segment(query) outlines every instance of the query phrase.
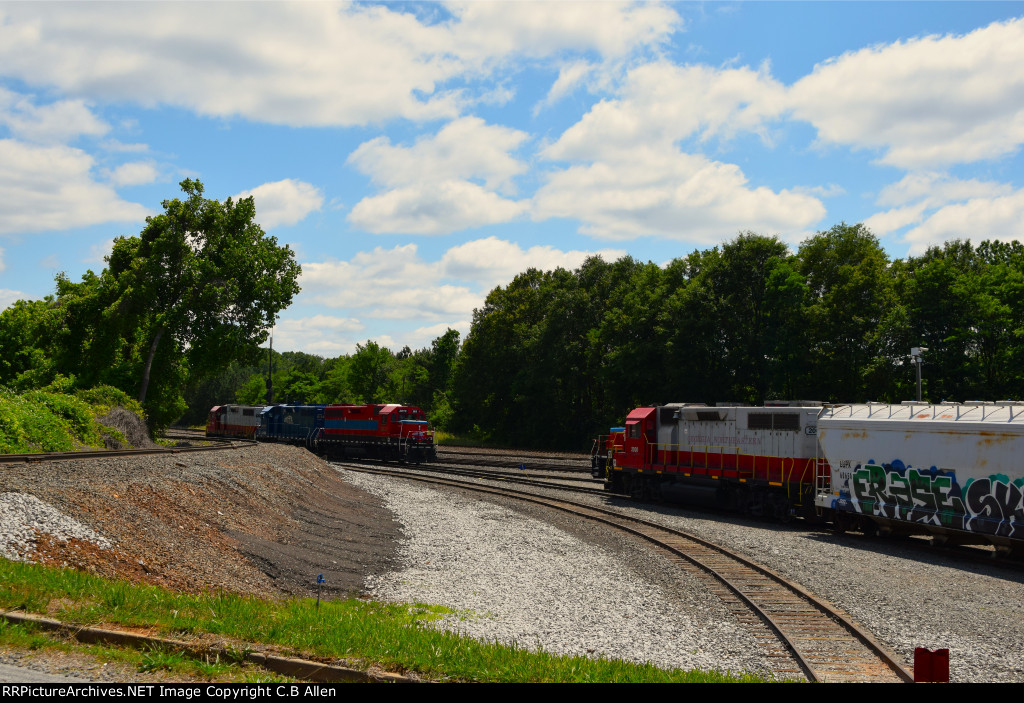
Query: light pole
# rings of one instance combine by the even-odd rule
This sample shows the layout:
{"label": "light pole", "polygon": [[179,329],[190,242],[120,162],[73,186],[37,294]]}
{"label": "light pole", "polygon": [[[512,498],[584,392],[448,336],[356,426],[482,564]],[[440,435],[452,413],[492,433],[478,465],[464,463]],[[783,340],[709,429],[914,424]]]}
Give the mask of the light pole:
{"label": "light pole", "polygon": [[916,402],[922,402],[922,375],[921,366],[923,363],[923,354],[929,350],[925,347],[912,347],[910,354],[910,362],[916,366],[917,394]]}

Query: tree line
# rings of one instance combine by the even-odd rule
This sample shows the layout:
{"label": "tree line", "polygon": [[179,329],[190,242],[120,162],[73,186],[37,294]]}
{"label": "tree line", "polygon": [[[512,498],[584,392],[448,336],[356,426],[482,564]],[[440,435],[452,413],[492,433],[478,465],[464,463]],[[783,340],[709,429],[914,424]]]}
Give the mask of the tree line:
{"label": "tree line", "polygon": [[476,310],[453,377],[454,428],[514,445],[580,448],[598,431],[620,423],[634,406],[672,402],[761,402],[772,399],[807,399],[838,402],[899,401],[916,397],[916,376],[907,359],[912,346],[925,346],[924,397],[937,402],[1024,397],[1024,249],[1019,242],[951,242],[916,257],[891,261],[874,235],[862,225],[841,224],[810,237],[793,254],[778,238],[746,233],[721,246],[673,259],[663,266],[626,257],[611,263],[592,257],[575,270],[527,271],[489,294],[483,307]]}
{"label": "tree line", "polygon": [[594,256],[574,270],[528,270],[489,293],[464,341],[451,329],[423,349],[393,351],[371,340],[332,360],[300,352],[269,353],[260,347],[274,318],[298,290],[294,255],[253,225],[252,199],[222,203],[202,199],[202,184],[185,181],[186,200],[164,202],[164,214],[150,219],[139,237],[118,238],[102,274],[87,273],[77,284],[59,275],[56,294],[38,301],[19,301],[0,314],[0,386],[24,391],[71,378],[75,387],[111,385],[143,400],[154,427],[179,419],[200,424],[211,406],[223,403],[264,404],[271,367],[275,403],[398,402],[422,407],[440,429],[515,446],[581,448],[596,434],[620,423],[635,406],[683,401],[760,403],[772,399],[897,402],[915,397],[916,377],[907,357],[912,346],[925,346],[924,397],[935,402],[1024,397],[1024,247],[1018,242],[950,242],[915,257],[891,260],[867,227],[842,223],[808,238],[793,252],[778,238],[747,232],[724,244],[658,264],[625,257],[611,263]]}

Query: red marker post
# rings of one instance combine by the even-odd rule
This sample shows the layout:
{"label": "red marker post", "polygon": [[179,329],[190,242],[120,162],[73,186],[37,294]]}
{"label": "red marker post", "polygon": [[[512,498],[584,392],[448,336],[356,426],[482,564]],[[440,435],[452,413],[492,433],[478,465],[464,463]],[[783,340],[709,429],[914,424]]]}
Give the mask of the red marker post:
{"label": "red marker post", "polygon": [[925,648],[916,648],[914,655],[914,683],[949,683],[949,649],[930,650]]}

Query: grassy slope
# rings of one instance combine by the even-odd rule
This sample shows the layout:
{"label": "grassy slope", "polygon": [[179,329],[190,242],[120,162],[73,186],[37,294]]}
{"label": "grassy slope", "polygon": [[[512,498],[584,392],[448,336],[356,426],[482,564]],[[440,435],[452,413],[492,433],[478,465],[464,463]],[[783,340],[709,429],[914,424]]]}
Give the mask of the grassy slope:
{"label": "grassy slope", "polygon": [[151,629],[160,635],[182,638],[191,633],[212,633],[246,642],[274,645],[298,656],[345,660],[351,665],[376,663],[390,670],[414,671],[435,680],[507,682],[717,682],[757,680],[749,677],[738,678],[717,673],[673,671],[615,660],[552,655],[494,643],[481,642],[429,627],[430,621],[451,613],[444,608],[422,605],[387,604],[355,600],[323,602],[319,608],[310,599],[264,600],[224,593],[182,594],[155,587],[108,580],[77,571],[0,560],[0,607],[44,614],[69,622],[84,624],[106,623]]}

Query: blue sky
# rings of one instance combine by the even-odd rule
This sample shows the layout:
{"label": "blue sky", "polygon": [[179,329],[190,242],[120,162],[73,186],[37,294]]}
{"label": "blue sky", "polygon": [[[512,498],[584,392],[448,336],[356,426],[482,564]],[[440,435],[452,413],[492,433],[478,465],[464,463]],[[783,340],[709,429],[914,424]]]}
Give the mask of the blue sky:
{"label": "blue sky", "polygon": [[0,3],[0,306],[50,293],[59,271],[76,280],[89,268],[99,270],[115,236],[134,235],[187,176],[203,181],[208,197],[255,196],[258,220],[267,232],[293,247],[304,270],[301,293],[275,326],[275,348],[336,356],[371,338],[392,348],[424,346],[450,326],[465,334],[486,293],[527,268],[575,267],[591,253],[613,259],[625,254],[659,263],[730,240],[743,230],[778,236],[795,248],[809,235],[843,221],[867,223],[894,259],[952,239],[1018,239],[1024,216],[1024,3],[1003,2],[413,3],[77,3]]}

